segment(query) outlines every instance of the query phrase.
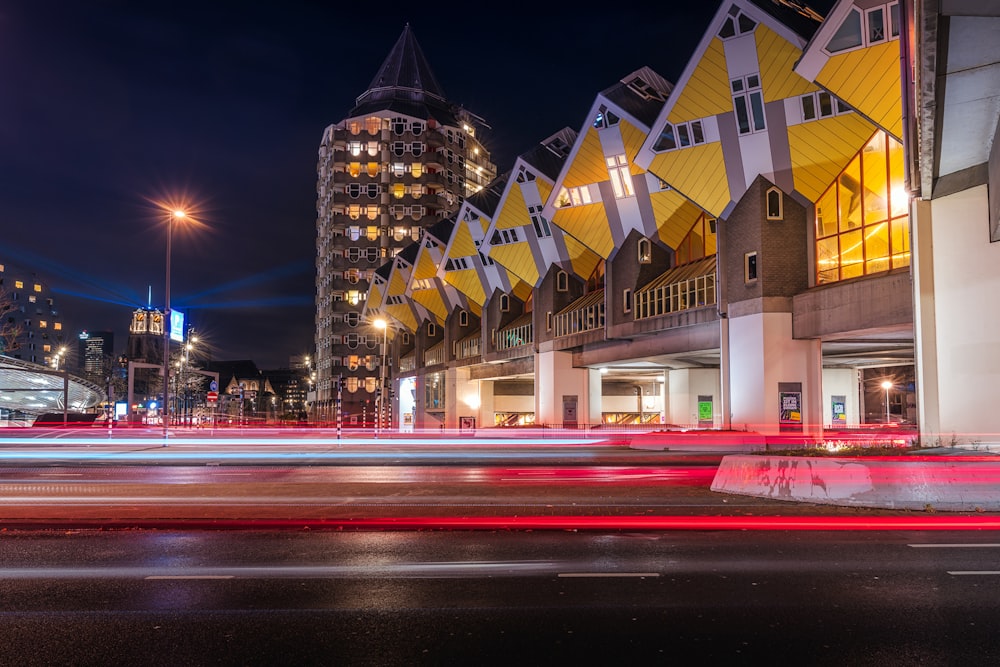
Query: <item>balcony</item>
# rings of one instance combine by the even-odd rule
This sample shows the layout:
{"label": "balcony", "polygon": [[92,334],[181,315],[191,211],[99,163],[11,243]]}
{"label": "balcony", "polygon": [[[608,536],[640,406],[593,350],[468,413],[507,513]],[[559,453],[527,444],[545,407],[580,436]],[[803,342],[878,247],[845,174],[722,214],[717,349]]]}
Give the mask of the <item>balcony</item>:
{"label": "balcony", "polygon": [[478,332],[458,341],[455,344],[455,355],[456,359],[470,359],[481,355],[481,334]]}
{"label": "balcony", "polygon": [[716,257],[713,256],[671,269],[666,272],[647,285],[635,291],[633,313],[636,320],[651,318],[700,307],[716,304]]}
{"label": "balcony", "polygon": [[504,351],[513,349],[519,347],[533,344],[533,332],[532,317],[531,313],[526,313],[514,321],[506,327],[496,332],[495,347],[496,351]]}
{"label": "balcony", "polygon": [[445,353],[446,349],[443,341],[426,350],[424,354],[424,366],[426,367],[436,365],[440,365],[445,363]]}
{"label": "balcony", "polygon": [[412,372],[416,369],[416,356],[415,352],[410,352],[399,359],[399,373]]}
{"label": "balcony", "polygon": [[554,336],[558,338],[595,330],[603,329],[605,324],[605,313],[604,290],[600,289],[585,295],[572,303],[554,316],[553,321]]}

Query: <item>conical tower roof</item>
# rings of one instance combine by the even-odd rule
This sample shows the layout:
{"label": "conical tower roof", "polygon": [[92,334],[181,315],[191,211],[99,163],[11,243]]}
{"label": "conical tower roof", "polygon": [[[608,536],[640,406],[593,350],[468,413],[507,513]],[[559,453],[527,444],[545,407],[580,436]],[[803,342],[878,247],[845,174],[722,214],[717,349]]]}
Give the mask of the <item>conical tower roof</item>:
{"label": "conical tower roof", "polygon": [[354,117],[381,110],[391,110],[420,118],[435,118],[446,123],[454,117],[453,105],[448,102],[421,49],[409,24],[405,24],[402,33],[365,92],[356,99],[356,105],[349,115]]}

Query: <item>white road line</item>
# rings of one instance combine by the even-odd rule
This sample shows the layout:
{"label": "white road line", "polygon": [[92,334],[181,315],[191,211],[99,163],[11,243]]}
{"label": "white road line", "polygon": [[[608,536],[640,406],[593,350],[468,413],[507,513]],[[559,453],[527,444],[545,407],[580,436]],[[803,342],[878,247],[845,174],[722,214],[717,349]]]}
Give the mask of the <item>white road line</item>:
{"label": "white road line", "polygon": [[660,577],[659,573],[649,572],[621,573],[611,572],[585,572],[581,573],[559,573],[557,577],[562,578],[631,578]]}
{"label": "white road line", "polygon": [[234,575],[152,575],[144,578],[146,580],[211,580],[234,579]]}
{"label": "white road line", "polygon": [[947,571],[948,574],[956,576],[1000,576],[1000,571]]}
{"label": "white road line", "polygon": [[953,544],[943,543],[939,544],[935,543],[927,543],[925,544],[908,544],[907,546],[915,548],[1000,548],[1000,543],[951,543]]}

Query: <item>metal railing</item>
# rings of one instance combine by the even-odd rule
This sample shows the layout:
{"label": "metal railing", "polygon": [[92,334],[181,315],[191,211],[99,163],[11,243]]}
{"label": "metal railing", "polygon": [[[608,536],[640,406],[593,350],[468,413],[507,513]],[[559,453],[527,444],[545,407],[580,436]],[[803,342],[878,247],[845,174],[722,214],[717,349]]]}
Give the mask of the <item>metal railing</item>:
{"label": "metal railing", "polygon": [[553,319],[554,334],[556,338],[604,328],[605,324],[605,306],[603,294],[603,289],[599,294],[595,293],[595,298],[586,300],[582,306],[568,311],[558,313]]}
{"label": "metal railing", "polygon": [[496,332],[495,350],[500,351],[508,350],[533,343],[533,326],[529,318],[527,322],[520,324],[516,324]]}
{"label": "metal railing", "polygon": [[712,273],[636,292],[634,296],[634,319],[649,318],[716,303],[716,275]]}
{"label": "metal railing", "polygon": [[445,363],[445,346],[443,341],[426,350],[424,354],[424,367],[428,366],[437,365]]}
{"label": "metal railing", "polygon": [[467,359],[481,355],[481,336],[479,333],[469,336],[455,343],[455,355],[457,359]]}

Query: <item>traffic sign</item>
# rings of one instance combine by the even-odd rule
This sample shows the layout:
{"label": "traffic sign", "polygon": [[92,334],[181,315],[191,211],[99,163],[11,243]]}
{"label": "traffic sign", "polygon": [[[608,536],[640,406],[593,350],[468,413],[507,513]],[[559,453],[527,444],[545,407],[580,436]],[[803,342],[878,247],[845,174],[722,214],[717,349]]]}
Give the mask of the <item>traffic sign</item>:
{"label": "traffic sign", "polygon": [[213,380],[210,383],[209,387],[211,392],[217,392],[218,390],[218,385],[217,381]]}
{"label": "traffic sign", "polygon": [[218,398],[218,391],[208,391],[206,397],[208,403],[213,403],[217,402]]}

